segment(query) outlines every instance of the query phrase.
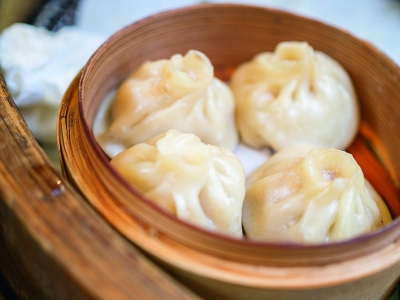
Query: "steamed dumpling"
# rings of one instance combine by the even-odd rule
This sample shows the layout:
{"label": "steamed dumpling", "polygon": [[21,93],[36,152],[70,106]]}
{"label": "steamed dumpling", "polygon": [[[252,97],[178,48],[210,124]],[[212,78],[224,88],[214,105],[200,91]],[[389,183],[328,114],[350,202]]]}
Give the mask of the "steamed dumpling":
{"label": "steamed dumpling", "polygon": [[198,136],[205,143],[233,150],[238,142],[238,135],[234,119],[234,101],[232,92],[226,84],[214,77],[213,67],[209,59],[202,52],[191,50],[184,56],[177,54],[169,58],[142,64],[121,86],[117,92],[112,106],[111,123],[106,132],[96,138],[105,151],[112,157],[116,154],[112,149],[126,149],[134,145],[145,141],[170,129],[176,129],[184,133],[192,133]]}
{"label": "steamed dumpling", "polygon": [[374,230],[391,221],[391,216],[384,202],[380,197],[366,181],[360,168],[350,153],[335,149],[313,148],[306,146],[292,146],[274,154],[268,161],[248,177],[246,184],[247,190],[243,208],[243,224],[245,232],[250,239],[278,242],[315,243],[344,240]]}
{"label": "steamed dumpling", "polygon": [[244,142],[255,148],[270,147],[279,150],[292,145],[302,143],[307,143],[327,148],[345,149],[350,143],[357,132],[359,120],[359,112],[355,92],[349,76],[340,64],[322,52],[316,51],[306,42],[283,42],[278,45],[273,53],[267,52],[256,55],[251,61],[240,65],[231,78],[231,87],[236,99],[236,117],[239,131]]}
{"label": "steamed dumpling", "polygon": [[242,207],[245,191],[245,178],[242,163],[233,153],[223,148],[205,144],[196,136],[192,134],[182,134],[175,130],[168,131],[143,143],[138,144],[120,153],[111,160],[111,165],[130,183],[152,201],[169,212],[181,219],[196,225],[212,230],[238,237],[242,237],[242,226],[241,219]]}

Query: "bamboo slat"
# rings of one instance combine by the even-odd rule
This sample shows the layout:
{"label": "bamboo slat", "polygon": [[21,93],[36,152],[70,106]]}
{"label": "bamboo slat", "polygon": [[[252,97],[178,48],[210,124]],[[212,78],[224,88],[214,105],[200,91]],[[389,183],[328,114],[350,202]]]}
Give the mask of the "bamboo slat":
{"label": "bamboo slat", "polygon": [[147,258],[132,244],[127,241],[109,226],[55,169],[47,156],[37,143],[26,125],[10,95],[2,75],[0,75],[0,263],[1,270],[19,298],[24,299],[196,299],[195,295]]}

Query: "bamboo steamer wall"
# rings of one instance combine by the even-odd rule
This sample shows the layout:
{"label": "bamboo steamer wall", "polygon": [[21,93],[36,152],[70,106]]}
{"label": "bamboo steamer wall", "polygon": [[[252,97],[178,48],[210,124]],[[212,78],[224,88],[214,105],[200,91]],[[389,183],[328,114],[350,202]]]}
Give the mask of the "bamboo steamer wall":
{"label": "bamboo steamer wall", "polygon": [[[111,228],[66,180],[62,178],[37,142],[27,126],[12,98],[0,71],[0,195],[0,268],[2,279],[7,281],[18,299],[42,300],[49,299],[198,299],[195,295],[147,258],[143,253]],[[3,286],[6,299],[14,299]]]}
{"label": "bamboo steamer wall", "polygon": [[[195,291],[208,298],[229,299],[261,298],[274,299],[386,299],[400,277],[400,222],[398,218],[381,230],[346,242],[312,246],[272,244],[241,241],[205,231],[184,223],[162,211],[125,182],[108,164],[108,159],[95,142],[91,129],[94,117],[104,97],[144,61],[167,58],[176,53],[185,53],[190,49],[200,50],[208,56],[218,71],[233,67],[264,51],[272,51],[280,41],[306,41],[316,49],[329,54],[346,68],[353,80],[360,102],[363,122],[379,136],[386,166],[391,170],[391,183],[394,188],[400,175],[400,134],[396,129],[400,124],[400,70],[392,61],[369,44],[355,38],[349,34],[316,21],[276,10],[241,5],[219,4],[204,4],[155,15],[124,28],[112,36],[92,57],[83,71],[81,78],[77,77],[64,97],[59,114],[58,140],[64,175],[76,186],[112,226],[145,251]],[[391,207],[399,207],[399,198],[395,197]]]}

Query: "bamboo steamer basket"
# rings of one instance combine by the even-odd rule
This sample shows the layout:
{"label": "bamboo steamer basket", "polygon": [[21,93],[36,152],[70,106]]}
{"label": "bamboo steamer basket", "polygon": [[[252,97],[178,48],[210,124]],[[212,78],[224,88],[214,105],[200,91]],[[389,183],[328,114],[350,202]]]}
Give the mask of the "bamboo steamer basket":
{"label": "bamboo steamer basket", "polygon": [[[278,10],[252,6],[228,4],[203,4],[153,15],[122,29],[109,38],[90,59],[83,71],[71,84],[61,103],[58,122],[58,139],[60,158],[64,176],[71,182],[112,226],[162,266],[202,297],[217,299],[387,299],[400,278],[400,202],[397,185],[400,174],[400,133],[396,130],[400,125],[400,71],[397,65],[371,45],[354,37],[348,33],[319,22]],[[109,165],[109,160],[97,144],[92,132],[92,123],[101,103],[109,92],[114,89],[144,61],[168,58],[177,53],[185,53],[190,49],[200,50],[209,57],[220,76],[227,80],[228,70],[264,51],[272,51],[280,41],[308,41],[315,49],[325,52],[341,63],[352,77],[361,106],[362,124],[359,136],[350,148],[365,172],[370,167],[370,180],[384,197],[394,218],[393,222],[377,231],[343,242],[312,245],[266,243],[239,240],[203,230],[179,220],[160,209],[131,186]],[[365,145],[366,140],[374,150],[372,154]]]}

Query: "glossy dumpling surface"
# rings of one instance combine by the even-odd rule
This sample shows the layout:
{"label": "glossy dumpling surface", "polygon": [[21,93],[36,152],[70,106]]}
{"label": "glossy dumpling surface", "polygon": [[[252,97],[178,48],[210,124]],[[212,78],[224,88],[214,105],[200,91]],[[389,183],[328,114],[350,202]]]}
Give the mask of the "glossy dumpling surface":
{"label": "glossy dumpling surface", "polygon": [[353,139],[358,129],[359,117],[358,105],[355,92],[349,76],[343,67],[336,61],[324,53],[315,50],[306,42],[283,42],[278,44],[274,52],[265,52],[257,55],[250,61],[240,65],[232,76],[231,85],[236,101],[236,117],[239,130],[243,141],[254,148],[269,147],[279,150],[295,144],[306,143],[328,148],[345,149]]}
{"label": "glossy dumpling surface", "polygon": [[175,129],[183,133],[192,133],[200,137],[203,142],[233,150],[238,142],[238,135],[234,119],[234,101],[232,92],[226,84],[214,77],[213,66],[207,56],[197,50],[191,50],[185,55],[176,54],[169,59],[163,59],[144,63],[121,85],[116,94],[111,109],[110,124],[106,131],[96,138],[105,151],[112,157],[116,154],[112,149],[126,149],[134,145],[145,141],[170,129]]}
{"label": "glossy dumpling surface", "polygon": [[335,149],[317,148],[306,146],[293,146],[280,151],[275,154],[263,165],[248,177],[246,184],[247,190],[243,208],[243,223],[246,234],[250,239],[278,242],[318,243],[344,240],[374,230],[391,221],[390,213],[380,197],[366,181],[360,168],[351,155],[343,151]]}
{"label": "glossy dumpling surface", "polygon": [[192,134],[183,134],[174,129],[153,138],[143,143],[138,144],[120,153],[111,160],[111,164],[124,178],[149,199],[167,211],[188,222],[209,229],[237,237],[242,237],[242,225],[241,221],[242,207],[245,191],[245,178],[242,163],[231,151],[216,146],[205,144],[196,136]]}

